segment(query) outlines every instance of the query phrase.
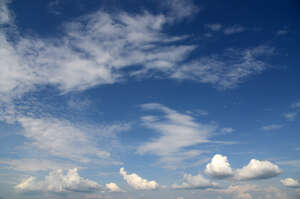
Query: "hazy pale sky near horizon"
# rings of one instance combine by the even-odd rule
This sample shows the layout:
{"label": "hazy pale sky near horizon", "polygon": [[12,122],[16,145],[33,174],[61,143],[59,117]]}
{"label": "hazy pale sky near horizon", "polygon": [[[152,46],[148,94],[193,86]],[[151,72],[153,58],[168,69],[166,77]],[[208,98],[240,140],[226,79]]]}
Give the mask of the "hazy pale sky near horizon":
{"label": "hazy pale sky near horizon", "polygon": [[42,0],[0,0],[0,199],[40,199],[82,198],[91,199],[232,199],[300,199],[300,66],[299,52],[300,34],[300,0],[276,1],[166,0]]}

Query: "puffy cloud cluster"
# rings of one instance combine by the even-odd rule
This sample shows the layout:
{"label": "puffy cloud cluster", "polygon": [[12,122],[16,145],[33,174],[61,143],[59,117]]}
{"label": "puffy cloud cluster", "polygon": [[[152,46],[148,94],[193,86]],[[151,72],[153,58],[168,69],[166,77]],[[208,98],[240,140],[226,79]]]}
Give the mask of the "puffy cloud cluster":
{"label": "puffy cloud cluster", "polygon": [[190,174],[184,174],[183,179],[183,183],[179,185],[174,184],[173,186],[172,184],[172,188],[177,189],[199,189],[216,188],[217,186],[217,184],[213,182],[209,181],[211,180],[206,179],[199,173],[198,175],[194,176],[193,176]]}
{"label": "puffy cloud cluster", "polygon": [[222,155],[217,154],[212,158],[211,162],[206,165],[206,169],[205,172],[212,177],[217,178],[224,178],[231,177],[235,179],[236,180],[245,180],[264,179],[271,178],[277,176],[282,173],[278,166],[268,161],[262,161],[254,159],[250,160],[249,164],[240,169],[233,171],[228,161],[226,156],[222,156]]}
{"label": "puffy cloud cluster", "polygon": [[251,199],[253,198],[251,194],[248,192],[252,191],[256,191],[257,189],[258,188],[254,185],[232,185],[225,189],[219,191],[219,192],[227,194],[232,194],[234,199]]}
{"label": "puffy cloud cluster", "polygon": [[17,190],[26,192],[29,191],[35,191],[54,192],[58,193],[65,192],[92,192],[97,190],[101,188],[101,186],[95,182],[81,177],[78,173],[78,171],[76,168],[68,170],[67,174],[65,176],[62,170],[58,170],[50,172],[49,175],[45,177],[44,181],[37,181],[35,177],[30,177],[19,184],[15,187]]}
{"label": "puffy cloud cluster", "polygon": [[300,188],[300,184],[298,180],[291,178],[286,178],[279,181],[284,185],[284,186],[292,188]]}
{"label": "puffy cloud cluster", "polygon": [[159,184],[155,181],[149,181],[140,177],[140,176],[135,173],[129,174],[123,169],[125,168],[121,168],[120,170],[120,174],[122,175],[124,179],[128,184],[130,186],[137,190],[154,190],[158,188],[159,186]]}
{"label": "puffy cloud cluster", "polygon": [[226,156],[223,156],[219,154],[217,154],[212,158],[211,162],[206,165],[205,173],[212,177],[219,178],[219,179],[229,177],[233,175],[233,172],[228,161]]}

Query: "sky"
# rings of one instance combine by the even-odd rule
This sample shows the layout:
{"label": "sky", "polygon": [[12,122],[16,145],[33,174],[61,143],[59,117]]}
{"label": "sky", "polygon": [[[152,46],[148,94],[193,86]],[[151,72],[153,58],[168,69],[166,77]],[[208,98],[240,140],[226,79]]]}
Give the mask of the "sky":
{"label": "sky", "polygon": [[88,0],[34,0],[28,1],[0,0],[0,199],[62,199],[154,199],[300,199],[300,193],[300,66],[299,54],[300,32],[300,0],[279,1],[241,0],[224,1],[220,0]]}

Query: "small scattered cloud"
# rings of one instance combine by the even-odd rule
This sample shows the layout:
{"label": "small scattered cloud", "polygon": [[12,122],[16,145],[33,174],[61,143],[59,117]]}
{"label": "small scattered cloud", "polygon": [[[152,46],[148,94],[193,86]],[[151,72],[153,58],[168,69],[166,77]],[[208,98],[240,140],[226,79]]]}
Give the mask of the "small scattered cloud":
{"label": "small scattered cloud", "polygon": [[246,30],[243,26],[237,25],[233,25],[235,26],[228,27],[224,29],[224,34],[226,35],[230,35],[240,33],[245,31]]}
{"label": "small scattered cloud", "polygon": [[277,36],[281,36],[285,35],[289,33],[289,31],[285,29],[280,29],[282,30],[278,30],[276,33]]}
{"label": "small scattered cloud", "polygon": [[291,106],[291,108],[300,108],[300,100],[299,102],[293,103]]}
{"label": "small scattered cloud", "polygon": [[231,133],[235,131],[234,129],[230,127],[225,127],[227,128],[223,128],[222,127],[221,132],[226,133]]}
{"label": "small scattered cloud", "polygon": [[286,113],[282,115],[284,116],[286,120],[290,121],[294,121],[296,118],[298,114],[298,112],[288,112],[290,113]]}
{"label": "small scattered cloud", "polygon": [[263,130],[266,131],[277,130],[282,128],[283,126],[284,125],[274,124],[270,124],[272,125],[267,125],[262,127]]}
{"label": "small scattered cloud", "polygon": [[251,185],[247,184],[245,185],[232,185],[230,186],[226,189],[216,190],[217,192],[225,194],[232,194],[234,199],[251,199],[253,198],[250,192],[255,191],[257,191],[257,187],[255,185]]}
{"label": "small scattered cloud", "polygon": [[232,177],[234,173],[228,161],[226,156],[223,156],[219,154],[215,154],[211,161],[211,162],[206,165],[205,173],[210,176],[214,178],[221,179],[229,177]]}
{"label": "small scattered cloud", "polygon": [[190,174],[184,174],[183,179],[182,185],[181,183],[180,185],[174,184],[173,183],[172,188],[177,189],[201,189],[216,188],[218,187],[217,183],[211,181],[207,179],[206,179],[199,173],[198,175],[194,176]]}
{"label": "small scattered cloud", "polygon": [[274,164],[268,161],[262,161],[254,159],[252,159],[249,163],[249,164],[240,169],[238,169],[236,170],[234,178],[240,180],[249,180],[262,179],[266,179],[274,177],[280,175],[282,172],[277,165]]}
{"label": "small scattered cloud", "polygon": [[300,184],[298,180],[291,178],[286,178],[279,181],[284,185],[284,186],[292,188],[300,188]]}
{"label": "small scattered cloud", "polygon": [[158,189],[159,185],[156,181],[149,181],[140,177],[140,176],[135,173],[129,174],[123,169],[125,168],[121,168],[120,170],[120,174],[122,175],[124,179],[128,184],[128,185],[137,190],[153,190]]}
{"label": "small scattered cloud", "polygon": [[223,26],[221,26],[223,25],[218,23],[214,23],[212,24],[206,24],[205,27],[212,31],[215,31],[216,32],[221,30]]}
{"label": "small scattered cloud", "polygon": [[78,170],[76,168],[68,170],[67,174],[63,174],[65,173],[61,170],[58,170],[50,172],[48,176],[47,175],[43,181],[39,181],[34,177],[30,177],[24,180],[24,181],[14,187],[19,191],[28,192],[34,191],[49,192],[59,193],[68,192],[93,192],[100,189],[101,187],[99,184],[93,181],[86,179],[82,177],[78,174]]}
{"label": "small scattered cloud", "polygon": [[113,183],[109,183],[105,185],[107,189],[111,192],[123,192],[123,191],[117,184]]}

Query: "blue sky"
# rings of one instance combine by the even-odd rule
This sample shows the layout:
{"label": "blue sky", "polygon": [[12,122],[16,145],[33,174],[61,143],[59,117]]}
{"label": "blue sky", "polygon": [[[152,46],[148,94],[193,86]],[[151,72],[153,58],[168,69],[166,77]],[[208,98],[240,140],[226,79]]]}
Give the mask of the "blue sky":
{"label": "blue sky", "polygon": [[229,1],[212,0],[208,1],[178,0],[113,1],[101,0],[56,0],[32,1],[0,0],[0,184],[0,198],[36,198],[137,199],[141,198],[190,199],[253,199],[296,199],[300,197],[300,141],[299,46],[299,36],[300,2],[296,0],[286,1]]}

